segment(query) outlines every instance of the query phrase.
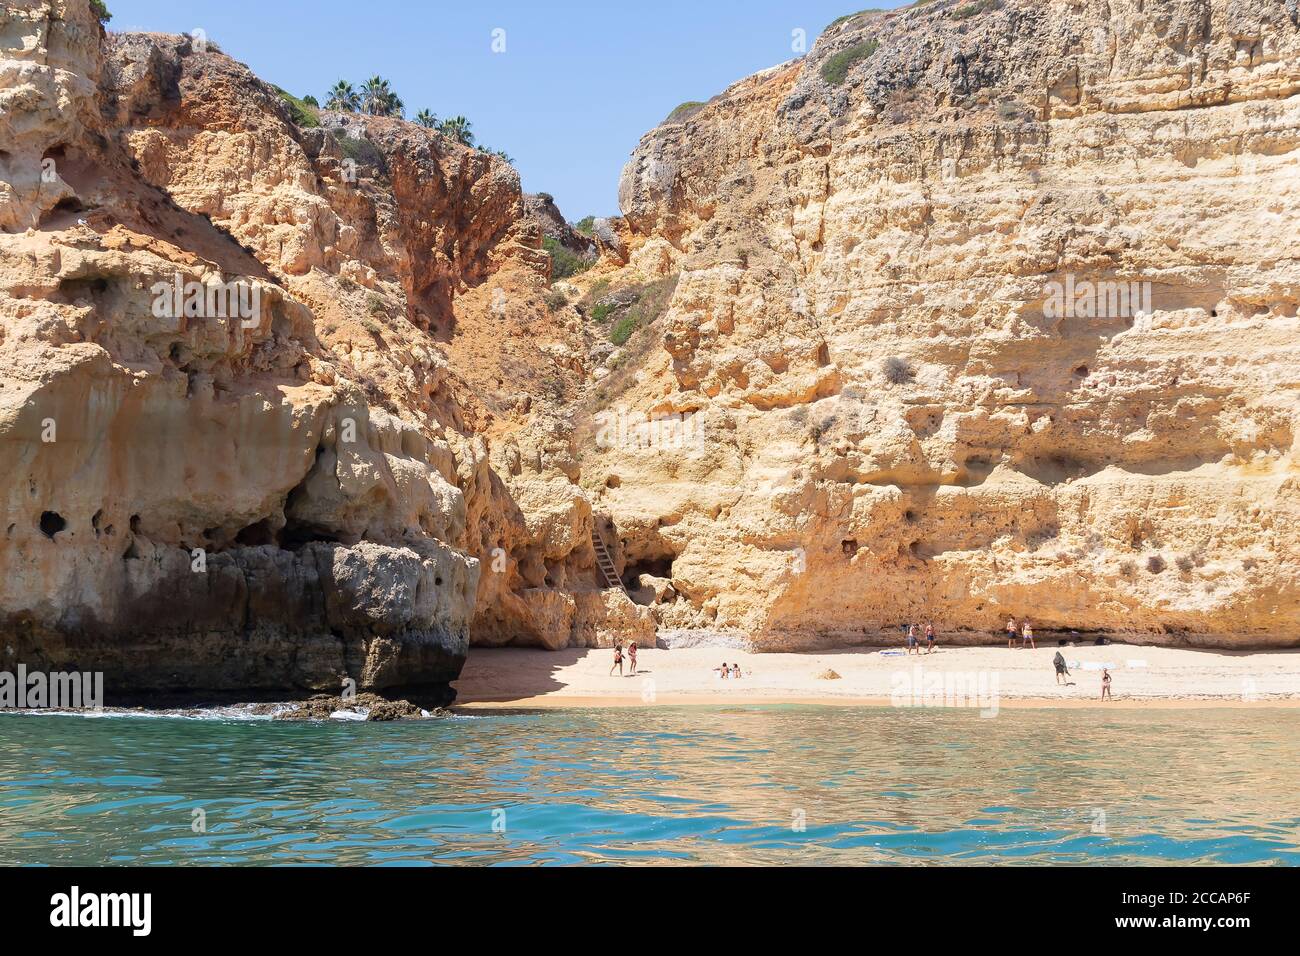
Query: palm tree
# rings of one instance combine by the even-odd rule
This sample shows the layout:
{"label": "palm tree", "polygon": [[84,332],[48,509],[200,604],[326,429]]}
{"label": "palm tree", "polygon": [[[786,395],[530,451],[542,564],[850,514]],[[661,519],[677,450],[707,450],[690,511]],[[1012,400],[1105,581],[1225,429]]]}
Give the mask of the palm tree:
{"label": "palm tree", "polygon": [[472,123],[463,116],[459,115],[439,122],[438,131],[466,146],[472,147],[474,143],[474,137],[471,129]]}
{"label": "palm tree", "polygon": [[420,110],[414,118],[414,122],[426,128],[435,129],[438,125],[438,119],[431,111],[426,108]]}
{"label": "palm tree", "polygon": [[368,114],[378,116],[400,116],[404,108],[402,101],[391,89],[387,80],[375,75],[366,81],[361,90],[361,109]]}
{"label": "palm tree", "polygon": [[359,104],[358,95],[350,83],[341,79],[327,92],[326,107],[328,109],[346,112],[355,112]]}
{"label": "palm tree", "polygon": [[513,160],[504,150],[496,149],[484,146],[479,146],[481,151],[489,155],[494,156],[502,160],[508,164],[513,165]]}

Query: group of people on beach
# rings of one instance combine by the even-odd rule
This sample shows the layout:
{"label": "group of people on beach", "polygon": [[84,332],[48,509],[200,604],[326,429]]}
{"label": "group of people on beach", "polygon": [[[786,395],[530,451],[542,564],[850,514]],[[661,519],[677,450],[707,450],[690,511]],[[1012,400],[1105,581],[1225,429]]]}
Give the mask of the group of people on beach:
{"label": "group of people on beach", "polygon": [[1019,638],[1021,648],[1026,647],[1036,649],[1032,628],[1028,619],[1023,619],[1018,627],[1014,617],[1009,617],[1006,626],[1006,631],[1009,649],[1015,647],[1015,641]]}
{"label": "group of people on beach", "polygon": [[[624,649],[621,641],[616,641],[613,647],[614,653],[614,660],[610,672],[611,677],[616,668],[621,676],[623,676]],[[629,665],[628,677],[637,673],[637,644],[632,641],[628,641],[626,651],[626,655]]]}
{"label": "group of people on beach", "polygon": [[[617,640],[613,646],[614,656],[609,676],[617,669],[621,677],[637,674],[637,644],[631,641],[627,642],[625,654],[623,642]],[[1021,647],[1027,646],[1036,650],[1032,628],[1028,619],[1021,620],[1019,626],[1013,617],[1008,619],[1006,627],[1009,648],[1014,647],[1017,636],[1021,642]],[[908,655],[914,651],[921,655],[919,643],[921,634],[916,623],[904,625]],[[1057,683],[1064,681],[1068,687],[1070,674],[1064,655],[1058,649],[1053,659]],[[743,677],[739,663],[728,664],[724,661],[721,666],[711,669],[722,679]],[[925,653],[932,653],[936,647],[937,633],[932,621],[924,625],[923,634],[927,648]],[[1111,689],[1112,679],[1108,669],[1103,668],[1101,694],[1102,700],[1111,699]],[[623,669],[625,656],[630,667],[626,676]]]}
{"label": "group of people on beach", "polygon": [[[903,625],[905,636],[907,651],[909,655],[915,650],[918,656],[922,653],[919,644],[920,636],[917,623]],[[926,654],[932,653],[936,647],[937,634],[933,622],[927,622],[924,626],[924,639],[926,643]]]}

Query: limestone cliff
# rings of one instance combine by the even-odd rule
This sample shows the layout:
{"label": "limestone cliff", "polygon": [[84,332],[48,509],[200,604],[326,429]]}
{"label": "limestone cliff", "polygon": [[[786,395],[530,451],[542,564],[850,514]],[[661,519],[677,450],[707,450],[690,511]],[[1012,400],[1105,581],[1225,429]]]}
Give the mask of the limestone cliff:
{"label": "limestone cliff", "polygon": [[[471,644],[565,646],[739,632],[762,648],[876,641],[905,618],[932,616],[947,640],[987,641],[1011,612],[1039,626],[1229,647],[1300,642],[1297,427],[1300,200],[1300,15],[1292,0],[1181,0],[1165,3],[945,0],[837,21],[806,56],[748,78],[647,133],[622,175],[622,215],[575,235],[547,199],[526,197],[508,163],[401,120],[322,111],[305,121],[291,102],[211,44],[164,34],[105,34],[83,0],[2,0],[0,33],[0,667],[105,669],[107,691],[311,690],[421,688],[444,700]],[[544,236],[596,266],[554,283]],[[592,531],[609,546],[633,600],[597,577]]]}
{"label": "limestone cliff", "polygon": [[1297,461],[1300,265],[1300,36],[1296,3],[1282,0],[1181,0],[1165,3],[935,0],[895,11],[857,14],[828,27],[808,56],[749,78],[648,133],[623,172],[621,190],[626,265],[599,275],[612,289],[676,273],[676,291],[664,316],[643,324],[626,347],[637,367],[621,367],[586,400],[589,415],[644,420],[584,460],[584,485],[622,531],[624,561],[645,574],[660,627],[739,629],[765,648],[866,640],[931,615],[948,640],[988,641],[1010,613],[1048,629],[1113,632],[1138,640],[1226,645],[1293,645],[1300,640],[1300,473]]}
{"label": "limestone cliff", "polygon": [[[608,640],[607,622],[629,617],[647,632],[649,615],[595,588],[588,508],[555,410],[575,388],[581,324],[553,318],[542,302],[550,276],[539,225],[523,210],[518,175],[507,163],[400,120],[322,113],[318,124],[298,125],[284,98],[214,46],[182,36],[104,34],[85,1],[5,3],[0,31],[0,457],[0,667],[105,669],[109,693],[155,690],[336,689],[350,677],[362,688],[423,687],[444,698],[475,630],[485,640]],[[206,295],[238,289],[230,303]],[[551,399],[531,410],[532,393]]]}

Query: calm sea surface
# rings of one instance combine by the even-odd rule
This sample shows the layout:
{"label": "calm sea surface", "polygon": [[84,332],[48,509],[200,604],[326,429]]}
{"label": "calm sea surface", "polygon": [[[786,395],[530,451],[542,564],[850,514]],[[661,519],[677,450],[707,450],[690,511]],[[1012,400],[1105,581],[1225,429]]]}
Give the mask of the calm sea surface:
{"label": "calm sea surface", "polygon": [[548,864],[609,863],[817,864],[1134,863],[1296,865],[1300,855],[1300,710],[1003,710],[991,720],[973,711],[745,706],[518,712],[400,724],[338,722],[307,724],[221,718],[0,715],[0,864]]}

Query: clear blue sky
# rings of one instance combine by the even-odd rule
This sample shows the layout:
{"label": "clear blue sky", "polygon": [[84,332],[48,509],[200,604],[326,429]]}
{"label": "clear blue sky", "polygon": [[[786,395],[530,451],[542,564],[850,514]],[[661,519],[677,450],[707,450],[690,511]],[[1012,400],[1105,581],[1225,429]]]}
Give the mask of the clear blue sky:
{"label": "clear blue sky", "polygon": [[[107,0],[113,30],[151,30],[178,33],[200,28],[228,54],[245,63],[262,78],[300,96],[311,93],[323,102],[326,89],[341,77],[357,85],[374,72],[386,77],[405,103],[408,117],[425,106],[439,116],[467,115],[480,142],[506,151],[515,161],[527,191],[553,193],[567,219],[617,214],[617,177],[639,138],[684,100],[706,100],[743,76],[792,58],[792,30],[806,30],[808,48],[829,22],[856,9],[857,0],[475,0],[421,2],[389,0],[323,0],[293,4],[280,0]],[[492,53],[492,30],[505,30],[505,53]],[[887,0],[879,6],[900,6],[899,0]]]}

